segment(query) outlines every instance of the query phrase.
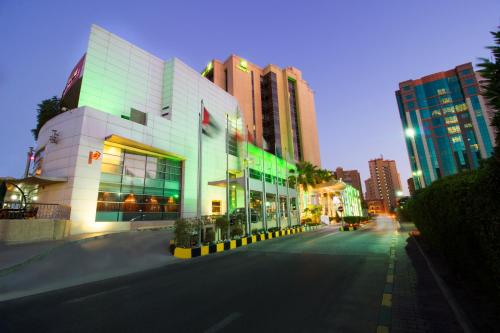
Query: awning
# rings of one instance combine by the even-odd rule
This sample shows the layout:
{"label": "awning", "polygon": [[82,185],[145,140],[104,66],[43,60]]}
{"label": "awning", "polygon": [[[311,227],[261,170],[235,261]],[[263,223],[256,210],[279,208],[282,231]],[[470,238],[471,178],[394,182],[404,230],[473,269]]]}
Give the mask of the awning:
{"label": "awning", "polygon": [[313,191],[321,192],[325,192],[342,191],[346,188],[347,184],[342,181],[340,181],[334,180],[334,181],[318,184],[313,188]]}
{"label": "awning", "polygon": [[19,179],[7,177],[3,178],[0,178],[0,182],[4,181],[8,183],[12,183],[18,185],[47,185],[66,182],[69,180],[65,177],[57,177],[35,176],[28,176],[30,177],[20,178]]}
{"label": "awning", "polygon": [[154,154],[178,160],[185,160],[186,158],[180,155],[169,152],[137,141],[126,138],[113,134],[105,138],[106,143],[111,143],[111,145],[117,146],[117,147],[134,151],[145,154]]}
{"label": "awning", "polygon": [[[243,188],[245,187],[245,181],[243,177],[240,177],[236,178],[230,178],[229,181],[230,185],[235,185],[240,187]],[[213,186],[224,187],[225,189],[227,183],[226,179],[222,180],[208,182],[209,185]]]}

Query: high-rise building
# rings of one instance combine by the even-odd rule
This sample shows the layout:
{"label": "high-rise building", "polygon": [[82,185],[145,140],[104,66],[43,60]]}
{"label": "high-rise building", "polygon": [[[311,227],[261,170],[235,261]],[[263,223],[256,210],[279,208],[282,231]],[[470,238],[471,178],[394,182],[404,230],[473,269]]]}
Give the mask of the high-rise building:
{"label": "high-rise building", "polygon": [[415,190],[415,186],[414,179],[413,178],[409,178],[407,181],[408,189],[411,197],[412,196],[413,196],[415,192],[416,188]]}
{"label": "high-rise building", "polygon": [[360,174],[357,170],[345,170],[341,167],[337,167],[334,173],[336,179],[340,180],[341,178],[345,183],[349,184],[358,190],[360,194],[360,198],[362,201],[364,200],[363,195],[361,179]]}
{"label": "high-rise building", "polygon": [[384,203],[385,212],[391,211],[396,208],[397,202],[397,196],[402,188],[399,174],[397,170],[395,160],[385,160],[382,158],[378,158],[369,161],[370,178],[365,181],[365,185],[367,189],[365,200],[381,199]]}
{"label": "high-rise building", "polygon": [[321,162],[319,149],[313,91],[302,77],[301,71],[293,67],[280,68],[274,65],[268,65],[262,68],[236,55],[231,55],[224,61],[212,60],[201,74],[232,95],[238,100],[247,129],[246,133],[253,144],[288,160],[297,161],[308,161],[315,165],[320,166]]}
{"label": "high-rise building", "polygon": [[429,75],[416,80],[410,80],[399,83],[399,90],[395,91],[403,127],[414,181],[416,189],[428,186],[432,182],[442,177],[454,174],[462,170],[476,169],[479,165],[479,160],[490,157],[493,151],[494,139],[493,129],[490,125],[492,114],[480,92],[478,81],[482,79],[475,73],[471,63],[467,63],[450,70]]}

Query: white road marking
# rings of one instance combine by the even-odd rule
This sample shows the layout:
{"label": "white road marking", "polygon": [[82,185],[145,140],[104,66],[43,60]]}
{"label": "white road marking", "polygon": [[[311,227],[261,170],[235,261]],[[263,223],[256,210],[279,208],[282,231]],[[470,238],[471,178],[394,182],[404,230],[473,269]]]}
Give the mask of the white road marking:
{"label": "white road marking", "polygon": [[228,325],[233,321],[237,319],[241,316],[241,313],[235,312],[229,315],[221,321],[213,326],[206,330],[205,329],[205,333],[212,333],[217,332],[221,330]]}
{"label": "white road marking", "polygon": [[118,291],[128,289],[129,287],[130,286],[126,286],[118,288],[108,290],[101,292],[89,295],[74,299],[63,302],[63,304],[68,304],[80,302],[85,300],[88,299],[106,294],[107,294]]}

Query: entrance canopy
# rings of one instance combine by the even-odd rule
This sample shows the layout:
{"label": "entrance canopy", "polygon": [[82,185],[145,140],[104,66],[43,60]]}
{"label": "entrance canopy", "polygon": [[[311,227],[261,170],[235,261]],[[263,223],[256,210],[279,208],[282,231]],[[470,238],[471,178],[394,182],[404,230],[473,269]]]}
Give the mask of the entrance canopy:
{"label": "entrance canopy", "polygon": [[[229,184],[231,185],[235,185],[240,187],[243,188],[245,187],[245,182],[244,177],[239,177],[237,178],[230,178],[229,180]],[[212,186],[216,186],[225,188],[227,183],[226,179],[222,180],[208,182],[208,184]]]}
{"label": "entrance canopy", "polygon": [[30,177],[20,178],[0,177],[0,183],[6,181],[4,182],[19,185],[48,185],[66,182],[69,180],[65,177],[57,177],[35,176],[28,176]]}

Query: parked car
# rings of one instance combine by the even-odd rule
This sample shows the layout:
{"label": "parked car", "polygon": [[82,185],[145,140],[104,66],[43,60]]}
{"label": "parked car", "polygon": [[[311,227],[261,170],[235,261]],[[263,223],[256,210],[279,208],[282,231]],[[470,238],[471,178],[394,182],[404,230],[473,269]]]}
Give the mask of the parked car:
{"label": "parked car", "polygon": [[[246,220],[245,215],[245,208],[236,208],[230,215],[230,223],[231,225],[235,224],[238,220],[241,223],[245,223]],[[251,208],[249,209],[250,213],[250,222],[253,223],[257,223],[259,220],[259,216],[256,210]]]}

